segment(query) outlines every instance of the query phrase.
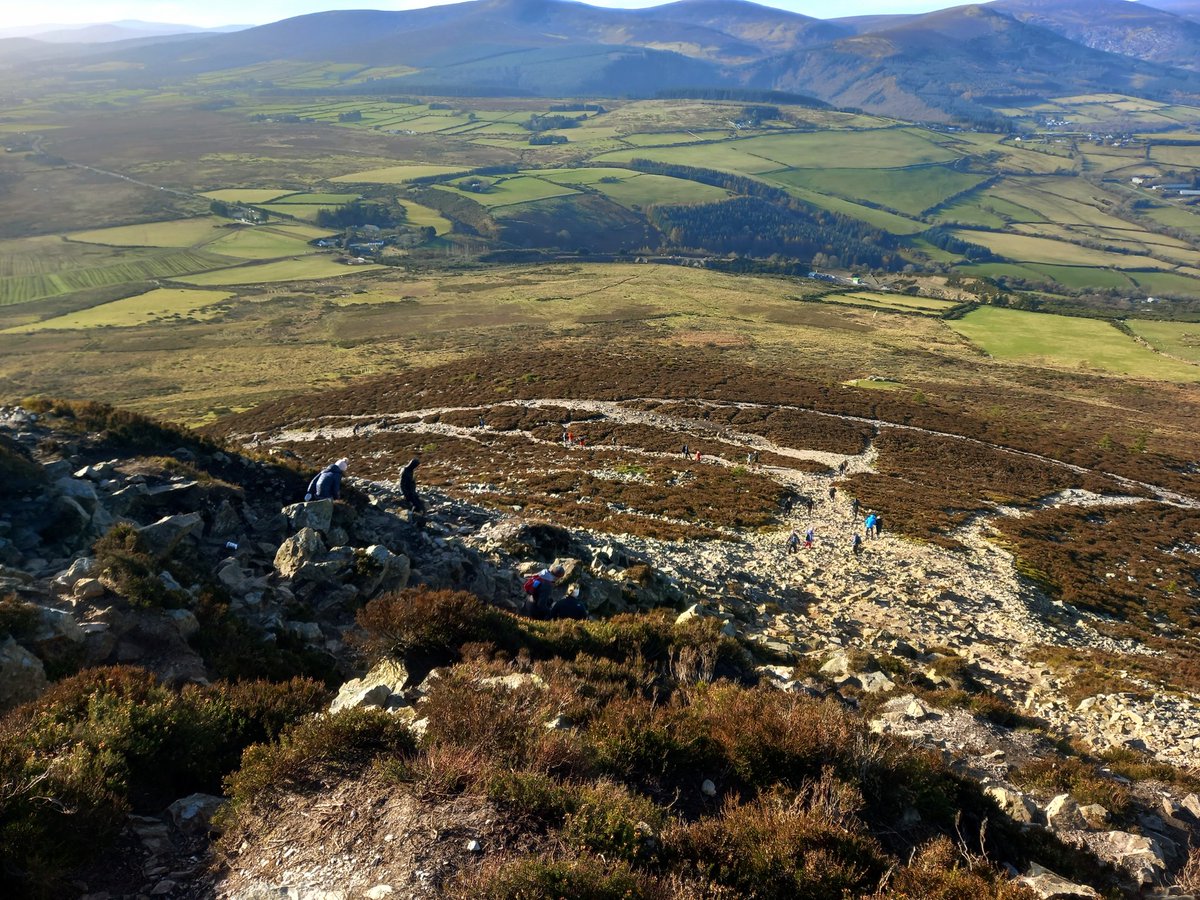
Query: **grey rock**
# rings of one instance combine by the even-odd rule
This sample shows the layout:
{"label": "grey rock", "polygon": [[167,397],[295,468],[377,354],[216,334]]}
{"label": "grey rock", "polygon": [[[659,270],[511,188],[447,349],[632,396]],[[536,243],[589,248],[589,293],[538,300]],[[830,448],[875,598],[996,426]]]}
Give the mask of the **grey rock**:
{"label": "grey rock", "polygon": [[211,829],[213,816],[225,801],[222,797],[201,793],[195,793],[172,803],[166,811],[176,829],[187,835],[200,835],[208,833]]}
{"label": "grey rock", "polygon": [[40,607],[39,611],[40,617],[39,630],[34,640],[40,644],[65,642],[72,644],[81,644],[85,639],[85,635],[78,623],[70,613],[50,607]]}
{"label": "grey rock", "polygon": [[382,707],[386,705],[390,697],[401,693],[408,684],[409,675],[402,663],[392,660],[383,660],[361,678],[344,683],[330,706],[329,712],[337,712],[343,709],[370,706]]}
{"label": "grey rock", "polygon": [[188,640],[200,632],[200,624],[196,617],[189,609],[171,609],[164,611],[165,617],[173,622],[181,638]]}
{"label": "grey rock", "polygon": [[1079,806],[1079,811],[1090,828],[1100,830],[1104,829],[1107,825],[1110,819],[1110,815],[1108,810],[1100,804],[1088,804]]}
{"label": "grey rock", "polygon": [[327,534],[331,528],[333,513],[333,499],[323,499],[314,501],[297,503],[285,507],[280,511],[287,517],[290,528],[297,531],[307,528]]}
{"label": "grey rock", "polygon": [[58,479],[54,485],[61,495],[73,499],[89,510],[93,508],[98,501],[98,495],[95,486],[89,481],[68,477]]}
{"label": "grey rock", "polygon": [[99,598],[104,595],[106,589],[103,583],[97,578],[83,578],[75,583],[72,595],[77,601],[84,602],[88,602]]}
{"label": "grey rock", "polygon": [[167,553],[186,537],[203,529],[203,519],[199,511],[163,517],[154,523],[139,528],[138,532],[152,552],[163,554]]}
{"label": "grey rock", "polygon": [[44,691],[48,683],[42,661],[19,644],[13,638],[9,637],[0,644],[0,710],[6,710],[20,704],[34,699]]}
{"label": "grey rock", "polygon": [[274,558],[274,567],[284,578],[292,578],[306,565],[314,564],[326,554],[327,550],[318,533],[311,528],[303,528],[296,534],[286,539],[280,546]]}
{"label": "grey rock", "polygon": [[1164,880],[1167,869],[1163,851],[1158,841],[1151,837],[1120,831],[1079,834],[1076,842],[1084,845],[1100,858],[1124,870],[1141,885],[1159,884]]}
{"label": "grey rock", "polygon": [[996,801],[997,805],[1015,821],[1022,823],[1031,823],[1035,821],[1038,813],[1038,808],[1032,800],[1020,792],[1010,788],[993,785],[987,788],[985,793]]}
{"label": "grey rock", "polygon": [[1029,874],[1016,879],[1016,883],[1030,889],[1042,900],[1100,900],[1101,895],[1089,886],[1077,884],[1050,871],[1034,866]]}
{"label": "grey rock", "polygon": [[1068,831],[1080,831],[1088,829],[1087,823],[1081,813],[1077,802],[1068,794],[1060,794],[1053,798],[1048,804],[1045,810],[1045,816],[1048,827],[1057,832]]}
{"label": "grey rock", "polygon": [[710,779],[705,779],[701,785],[701,791],[705,796],[714,797],[717,793],[717,789],[715,783]]}
{"label": "grey rock", "polygon": [[82,579],[95,577],[99,570],[99,565],[93,557],[80,557],[72,562],[68,568],[53,580],[54,586],[70,590]]}

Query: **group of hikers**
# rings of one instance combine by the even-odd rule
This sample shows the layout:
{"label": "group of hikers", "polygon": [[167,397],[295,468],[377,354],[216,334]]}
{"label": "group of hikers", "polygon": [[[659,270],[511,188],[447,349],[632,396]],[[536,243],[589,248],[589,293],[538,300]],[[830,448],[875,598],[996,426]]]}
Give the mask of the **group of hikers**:
{"label": "group of hikers", "polygon": [[[863,519],[863,529],[861,533],[855,528],[851,536],[850,551],[854,556],[860,556],[865,539],[877,538],[882,534],[883,522],[882,514],[875,512],[867,514]],[[793,529],[785,542],[786,551],[790,554],[798,553],[802,540],[797,530]],[[809,527],[805,533],[803,543],[804,549],[812,549],[815,543],[815,528]],[[857,521],[859,510],[859,501],[854,497],[851,502],[851,517]],[[783,502],[784,512],[790,514],[796,501],[789,497]],[[805,502],[810,516],[813,509],[813,501],[809,498],[803,498],[801,502]],[[829,495],[831,502],[836,495],[836,488],[831,486]]]}
{"label": "group of hikers", "polygon": [[[565,575],[565,568],[556,564],[526,578],[523,584],[524,600],[522,612],[532,617],[542,619],[566,618],[585,619],[588,614],[587,608],[580,598],[580,588],[577,583],[573,589],[556,598],[556,588]],[[349,466],[348,458],[340,458],[322,470],[310,481],[304,500],[340,499],[342,480]],[[419,457],[414,457],[400,470],[399,481],[400,491],[408,507],[414,512],[414,524],[423,525],[426,505],[416,490],[416,470],[420,463]],[[862,534],[855,528],[851,540],[850,551],[856,557],[861,554],[864,539],[878,538],[882,532],[882,515],[872,511],[864,517]],[[792,530],[784,544],[789,555],[798,553],[802,542],[805,549],[813,549],[816,540],[815,527],[809,527],[802,538],[797,530]],[[804,505],[810,516],[815,504],[812,498],[788,496],[782,502],[784,513],[790,516],[797,503]],[[568,446],[585,446],[584,438],[563,427],[563,443]],[[860,505],[857,498],[851,498],[851,517],[857,521]],[[747,456],[748,463],[757,462],[759,453],[752,451]],[[830,486],[828,495],[831,502],[836,498],[837,486]],[[690,459],[691,451],[687,444],[682,445],[682,456]],[[697,451],[694,458],[699,462],[702,454]],[[844,462],[840,471],[846,471]]]}

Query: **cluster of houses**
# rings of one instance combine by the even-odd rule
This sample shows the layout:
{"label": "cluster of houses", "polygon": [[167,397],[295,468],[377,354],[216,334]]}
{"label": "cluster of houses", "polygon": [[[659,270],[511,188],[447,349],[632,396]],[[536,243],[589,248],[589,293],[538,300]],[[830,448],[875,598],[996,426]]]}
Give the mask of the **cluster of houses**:
{"label": "cluster of houses", "polygon": [[1161,183],[1150,184],[1146,183],[1153,179],[1149,176],[1132,176],[1129,181],[1135,186],[1144,187],[1148,190],[1160,193],[1165,196],[1200,197],[1200,189],[1197,189],[1194,182]]}

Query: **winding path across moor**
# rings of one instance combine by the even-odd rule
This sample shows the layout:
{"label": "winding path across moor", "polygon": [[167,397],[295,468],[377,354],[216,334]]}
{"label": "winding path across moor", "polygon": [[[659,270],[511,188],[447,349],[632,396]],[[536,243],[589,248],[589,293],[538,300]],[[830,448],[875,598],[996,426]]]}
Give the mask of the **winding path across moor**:
{"label": "winding path across moor", "polygon": [[[1181,694],[1158,695],[1146,684],[1145,696],[1116,693],[1076,706],[1065,701],[1067,679],[1042,662],[1049,647],[1130,655],[1150,652],[1136,640],[1116,640],[1097,631],[1096,617],[1053,600],[1017,572],[1012,555],[995,539],[994,523],[1000,518],[1027,515],[1029,510],[986,503],[953,534],[966,550],[953,551],[890,533],[865,540],[861,556],[850,552],[851,535],[862,528],[845,493],[827,496],[844,463],[846,474],[874,472],[877,453],[870,440],[860,453],[844,454],[785,444],[701,418],[655,411],[652,406],[678,401],[652,398],[618,401],[543,398],[478,406],[437,407],[366,416],[330,416],[240,438],[246,444],[263,445],[368,437],[382,433],[417,433],[483,441],[497,433],[488,427],[455,425],[431,420],[452,413],[483,413],[501,406],[570,408],[620,424],[647,426],[679,435],[681,443],[700,435],[729,447],[733,461],[707,456],[710,464],[734,466],[751,450],[825,465],[836,474],[816,474],[782,465],[755,465],[755,470],[802,495],[818,498],[811,515],[799,504],[777,530],[731,532],[729,542],[661,541],[624,535],[615,538],[694,592],[708,608],[729,618],[748,637],[782,642],[821,659],[846,646],[880,647],[897,638],[918,649],[943,648],[970,660],[987,686],[1064,733],[1076,735],[1100,748],[1138,741],[1159,759],[1179,765],[1200,765],[1200,697]],[[1131,492],[1125,495],[1101,495],[1074,488],[1042,497],[1034,507],[1121,505],[1148,503],[1196,509],[1200,500],[1160,487],[959,435],[857,416],[818,413],[834,419],[868,426],[876,435],[885,429],[900,429],[1014,454],[1075,473],[1102,475]],[[625,477],[605,462],[640,458],[677,459],[679,455],[602,442],[579,460],[600,477]],[[784,541],[794,528],[802,535],[811,527],[816,535],[815,547],[788,554]],[[811,410],[746,403],[691,401],[709,407]],[[529,432],[522,432],[529,442],[555,443]],[[442,504],[438,513],[453,519],[453,504]]]}

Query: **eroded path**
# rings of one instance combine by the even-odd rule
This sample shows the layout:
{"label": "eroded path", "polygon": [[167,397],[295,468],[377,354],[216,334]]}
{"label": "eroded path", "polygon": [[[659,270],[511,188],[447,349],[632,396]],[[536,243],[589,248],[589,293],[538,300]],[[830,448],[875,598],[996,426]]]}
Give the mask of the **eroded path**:
{"label": "eroded path", "polygon": [[[434,407],[390,415],[328,417],[242,438],[247,443],[264,445],[366,437],[391,432],[440,435],[481,442],[497,436],[487,425],[461,426],[438,421],[449,413],[482,414],[501,406],[568,409],[619,424],[645,426],[678,435],[681,444],[701,436],[730,448],[732,460],[705,457],[713,465],[737,466],[754,450],[778,458],[821,463],[835,474],[815,474],[782,464],[753,467],[802,497],[814,497],[812,512],[800,502],[776,531],[729,533],[730,541],[658,541],[621,534],[616,539],[694,592],[700,603],[731,620],[745,635],[824,658],[842,647],[894,648],[897,640],[924,651],[942,647],[971,661],[989,687],[1063,732],[1078,735],[1101,747],[1136,741],[1165,762],[1200,765],[1200,698],[1182,695],[1137,697],[1105,694],[1075,707],[1064,700],[1065,681],[1043,663],[1045,648],[1070,648],[1128,655],[1148,652],[1140,643],[1103,636],[1094,626],[1096,618],[1050,599],[1018,573],[1012,557],[994,538],[996,521],[1029,511],[997,505],[983,506],[954,534],[965,550],[953,551],[893,534],[864,539],[860,554],[851,553],[852,536],[863,533],[861,518],[852,515],[851,498],[830,489],[840,475],[875,471],[877,453],[871,441],[859,453],[843,454],[785,443],[678,411],[679,401],[643,397],[629,402],[546,398],[473,407]],[[1025,457],[1081,475],[1102,475],[1130,492],[1125,495],[1100,495],[1075,488],[1040,498],[1040,507],[1089,507],[1150,503],[1198,509],[1200,502],[1177,492],[1037,455],[942,432],[859,417],[817,413],[868,427],[876,436],[884,429],[906,430]],[[580,465],[599,468],[638,459],[677,459],[679,455],[605,442],[580,455]],[[815,545],[789,554],[785,541],[794,528],[802,536],[812,528]],[[703,408],[769,409],[760,405],[689,401]],[[542,444],[557,443],[529,432],[506,430],[502,434]]]}

